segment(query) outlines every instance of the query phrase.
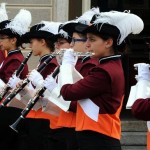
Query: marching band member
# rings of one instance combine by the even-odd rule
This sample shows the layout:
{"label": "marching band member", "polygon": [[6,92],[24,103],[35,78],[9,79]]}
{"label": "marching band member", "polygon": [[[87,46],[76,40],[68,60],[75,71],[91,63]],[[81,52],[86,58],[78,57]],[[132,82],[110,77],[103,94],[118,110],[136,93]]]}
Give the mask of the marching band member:
{"label": "marching band member", "polygon": [[[73,84],[71,80],[73,75],[67,74],[62,70],[61,74],[62,78],[62,83],[64,84],[61,89],[60,93],[65,100],[78,101],[77,107],[76,118],[76,132],[80,150],[88,150],[92,149],[97,150],[99,149],[104,150],[121,150],[120,141],[121,129],[119,116],[121,109],[124,95],[125,91],[124,90],[125,86],[124,81],[124,74],[120,57],[120,55],[117,55],[117,48],[130,33],[137,34],[141,32],[143,28],[143,21],[137,16],[133,14],[114,11],[101,13],[94,23],[85,30],[87,34],[87,41],[86,43],[90,50],[91,50],[96,54],[92,57],[99,58],[100,64],[93,68],[89,70],[87,76]],[[62,63],[62,69],[66,67],[69,69],[75,65],[76,61],[75,62],[73,51],[70,50],[65,52]],[[48,89],[50,93],[58,87],[54,79],[50,76],[44,81],[44,86]],[[62,76],[66,75],[65,78]]]}
{"label": "marching band member", "polygon": [[150,116],[149,118],[150,110],[150,89],[149,91],[150,85],[150,71],[149,67],[150,65],[148,64],[142,63],[141,63],[133,65],[137,68],[138,68],[138,76],[137,74],[136,78],[138,82],[137,85],[138,87],[136,93],[138,94],[136,98],[137,98],[135,102],[133,103],[132,108],[132,112],[134,116],[138,119],[142,120],[147,121],[148,132],[147,133],[147,150],[150,150]]}
{"label": "marching band member", "polygon": [[[8,56],[6,57],[1,65],[0,70],[0,76],[1,80],[5,83],[7,83],[9,79],[18,68],[23,60],[24,60],[24,57],[19,48],[20,47],[22,43],[21,39],[22,35],[26,33],[27,32],[31,22],[31,14],[28,10],[21,9],[14,19],[2,21],[0,24],[0,44],[1,50],[7,50],[8,54]],[[21,110],[16,108],[9,108],[9,106],[7,110],[7,108],[2,109],[1,113],[0,114],[3,121],[1,124],[1,132],[0,130],[1,137],[0,141],[1,147],[4,150],[12,149],[16,149],[16,146],[18,135],[9,130],[9,126],[10,122],[21,112]],[[24,69],[20,75],[20,78],[23,79],[25,78],[28,72],[28,69],[27,64],[24,68]],[[15,74],[14,77],[15,79]]]}
{"label": "marching band member", "polygon": [[[77,23],[71,22],[64,25],[63,28],[67,33],[72,33],[72,40],[70,44],[70,47],[76,52],[87,52],[88,48],[86,46],[86,35],[87,34],[83,33],[83,29],[89,25],[82,24],[85,22],[88,24],[95,13],[97,13],[100,11],[96,8],[94,8],[86,12],[80,17],[77,19],[81,21],[80,22],[78,21]],[[75,129],[76,121],[76,107],[77,103],[75,102],[71,102],[70,107],[68,112],[63,111],[63,110],[61,111],[59,116],[57,125],[60,127],[61,127],[61,132],[60,137],[66,141],[67,147],[68,150],[76,150],[78,149],[78,145],[76,137]],[[86,76],[86,74],[90,68],[91,68],[98,64],[98,60],[94,59],[91,59],[91,58],[87,56],[83,57],[79,57],[76,64],[76,69],[84,76]],[[59,76],[58,79],[59,81]]]}
{"label": "marching band member", "polygon": [[[27,118],[22,125],[22,129],[21,129],[24,134],[26,134],[25,139],[23,136],[22,139],[23,144],[18,148],[22,149],[22,148],[35,150],[44,150],[57,148],[59,149],[64,147],[63,143],[56,143],[58,142],[51,138],[51,132],[50,127],[52,126],[51,123],[55,120],[55,116],[45,113],[42,110],[42,106],[36,110],[30,110],[32,111],[28,114]],[[60,23],[43,21],[42,22],[38,24],[31,27],[29,32],[24,35],[23,38],[24,42],[30,42],[30,46],[33,52],[34,57],[35,56],[40,56],[40,64],[46,60],[53,51],[54,53],[54,44],[55,40],[54,35],[58,32],[58,28]],[[47,75],[52,73],[57,66],[58,64],[55,57],[52,60],[41,73],[41,75],[37,77],[37,72],[35,69],[31,72],[29,73],[28,78],[36,89],[39,89],[41,86],[41,79],[43,82],[43,79],[47,77]],[[25,89],[26,92],[23,91],[21,94],[23,100],[26,96],[32,98],[36,92],[37,91],[32,89],[30,92],[30,86]]]}
{"label": "marching band member", "polygon": [[[22,44],[21,37],[24,34],[28,31],[28,28],[31,22],[31,16],[30,12],[27,11],[22,9],[16,17],[12,20],[6,20],[0,23],[0,35],[1,43],[0,41],[1,50],[7,50],[8,54],[7,58],[6,58],[1,66],[0,71],[0,78],[6,83],[7,83],[9,79],[15,71],[17,69],[24,58],[24,57],[19,48],[21,45]],[[27,65],[26,65],[20,76],[21,79],[24,79],[26,76],[28,72],[28,70]],[[21,15],[25,15],[24,19],[20,18],[23,16]]]}
{"label": "marching band member", "polygon": [[[73,107],[76,107],[76,103],[71,103],[70,107],[70,111],[68,112],[64,112],[66,111],[61,110],[56,123],[55,123],[57,128],[53,128],[54,138],[55,138],[61,141],[65,142],[66,146],[66,150],[77,150],[78,148],[77,139],[76,141],[75,126],[75,112],[73,112],[72,113],[72,108],[74,109],[73,110],[77,108],[74,108]],[[84,41],[79,41],[81,42],[74,43],[74,41],[69,40],[67,44],[66,42],[63,44],[59,44],[56,46],[60,48],[58,49],[63,49],[67,50],[67,48],[71,48],[71,47],[76,49],[76,51],[80,51],[81,52],[82,50],[85,51],[85,43],[86,39],[85,35],[83,35],[84,37]],[[79,25],[76,22],[72,28],[72,26],[71,24],[72,29],[70,31],[70,25],[66,24],[67,25],[67,29],[65,26],[62,26],[60,31],[59,33],[59,37],[57,34],[58,39],[61,42],[66,40],[66,41],[71,37],[68,35],[72,35],[75,30],[75,26]],[[78,59],[76,67],[77,66],[79,66],[82,62],[81,63],[82,59],[83,58]],[[68,36],[66,36],[64,38],[64,34]],[[81,32],[77,34],[80,34],[81,36]],[[83,39],[83,38],[80,37],[80,39]],[[78,46],[79,44],[80,46],[80,47]],[[65,32],[64,30],[65,27]],[[59,81],[59,76],[58,79]],[[61,39],[60,37],[61,35]],[[82,24],[81,25],[82,27]]]}

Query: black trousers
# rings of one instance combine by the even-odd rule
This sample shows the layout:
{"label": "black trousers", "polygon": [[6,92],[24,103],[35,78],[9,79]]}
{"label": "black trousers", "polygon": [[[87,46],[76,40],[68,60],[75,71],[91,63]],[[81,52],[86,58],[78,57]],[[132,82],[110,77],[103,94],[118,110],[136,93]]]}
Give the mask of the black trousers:
{"label": "black trousers", "polygon": [[93,150],[91,149],[96,150],[121,150],[121,148],[120,141],[116,139],[110,137],[99,133],[98,132],[88,131],[81,131],[79,132],[78,130],[77,135],[77,137],[79,145],[80,150]]}
{"label": "black trousers", "polygon": [[16,121],[16,120],[20,115],[22,110],[17,108],[9,107],[4,107],[0,109],[0,121],[1,119],[0,126],[0,149],[3,150],[16,150],[16,147],[18,138],[18,134],[9,127],[9,125],[10,125]]}
{"label": "black trousers", "polygon": [[18,134],[16,133],[8,127],[9,128],[3,128],[3,132],[0,131],[0,149],[3,150],[16,150],[17,141],[18,137]]}
{"label": "black trousers", "polygon": [[54,129],[53,130],[53,137],[58,140],[64,142],[66,146],[66,149],[64,150],[78,150],[79,148],[77,141],[76,132],[74,128],[70,128],[62,127],[64,128]]}
{"label": "black trousers", "polygon": [[53,134],[50,128],[49,127],[49,120],[43,119],[38,119],[26,118],[22,124],[19,130],[19,135],[16,147],[16,150],[62,150],[63,147],[65,150],[65,144],[63,142],[59,142],[59,141],[53,138],[52,134]]}

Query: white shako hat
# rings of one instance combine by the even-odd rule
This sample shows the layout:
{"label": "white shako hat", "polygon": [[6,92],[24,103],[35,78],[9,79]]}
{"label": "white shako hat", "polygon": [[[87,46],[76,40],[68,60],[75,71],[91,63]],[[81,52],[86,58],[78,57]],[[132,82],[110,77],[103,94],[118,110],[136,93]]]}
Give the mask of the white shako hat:
{"label": "white shako hat", "polygon": [[[62,27],[64,31],[71,33],[72,33],[77,30],[76,29],[75,27],[77,26],[81,26],[82,29],[82,26],[87,27],[90,23],[91,20],[94,15],[100,13],[99,10],[99,8],[93,8],[89,10],[84,13],[82,13],[84,14],[74,20],[69,21],[65,23],[64,23]],[[78,31],[76,32],[82,33],[81,29],[80,31]]]}
{"label": "white shako hat", "polygon": [[117,45],[120,45],[129,34],[138,34],[143,30],[144,26],[144,24],[141,18],[134,14],[127,12],[109,11],[111,12],[101,12],[100,14],[91,26],[87,27],[88,28],[84,31],[87,33],[91,32],[89,33],[106,34],[112,36],[117,39]]}
{"label": "white shako hat", "polygon": [[58,34],[58,30],[61,23],[59,22],[58,22],[42,21],[41,22],[37,24],[32,26],[30,29],[30,31],[23,35],[22,40],[26,43],[27,43],[31,40],[29,39],[36,38],[44,38],[52,40],[55,40],[55,35]]}
{"label": "white shako hat", "polygon": [[21,9],[18,14],[13,18],[15,19],[10,20],[6,20],[0,23],[0,34],[4,34],[10,36],[15,36],[20,37],[27,32],[28,32],[30,24],[31,24],[32,19],[30,11],[23,9]]}
{"label": "white shako hat", "polygon": [[5,21],[3,20],[8,20],[8,16],[6,10],[6,6],[5,8],[6,4],[7,3],[1,3],[0,8],[0,22]]}

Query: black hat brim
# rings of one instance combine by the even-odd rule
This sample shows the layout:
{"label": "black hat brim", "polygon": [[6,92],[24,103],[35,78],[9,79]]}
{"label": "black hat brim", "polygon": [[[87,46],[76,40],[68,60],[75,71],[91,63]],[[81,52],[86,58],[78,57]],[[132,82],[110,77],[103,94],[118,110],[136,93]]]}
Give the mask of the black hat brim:
{"label": "black hat brim", "polygon": [[35,31],[33,32],[28,32],[23,35],[22,34],[22,39],[23,43],[28,43],[31,41],[29,40],[35,38],[40,39],[48,39],[54,41],[55,41],[55,37],[54,34],[50,33],[51,32],[41,31]]}
{"label": "black hat brim", "polygon": [[68,33],[70,33],[72,36],[73,32],[75,32],[75,27],[79,24],[77,23],[70,23],[66,24],[61,28]]}
{"label": "black hat brim", "polygon": [[99,24],[94,24],[86,28],[85,29],[83,32],[86,33],[101,34],[109,35],[109,36],[117,39],[120,34],[120,33],[119,29],[115,26],[109,24],[103,23],[104,24],[101,23],[97,23]]}
{"label": "black hat brim", "polygon": [[84,30],[85,31],[87,29],[88,25],[83,24],[79,24],[75,26],[75,31],[82,34],[85,34]]}
{"label": "black hat brim", "polygon": [[10,20],[4,20],[6,21],[2,21],[0,24],[0,34],[7,35],[11,37],[13,36],[14,37],[19,37],[21,36],[17,33],[13,31],[9,28],[6,28],[7,24],[8,24],[12,21]]}
{"label": "black hat brim", "polygon": [[65,25],[64,24],[63,30],[65,31],[73,34],[73,32],[75,32],[79,33],[84,34],[84,30],[89,26],[81,23],[69,23]]}
{"label": "black hat brim", "polygon": [[0,34],[9,36],[10,37],[20,37],[20,35],[8,28],[9,29],[6,29],[0,30]]}

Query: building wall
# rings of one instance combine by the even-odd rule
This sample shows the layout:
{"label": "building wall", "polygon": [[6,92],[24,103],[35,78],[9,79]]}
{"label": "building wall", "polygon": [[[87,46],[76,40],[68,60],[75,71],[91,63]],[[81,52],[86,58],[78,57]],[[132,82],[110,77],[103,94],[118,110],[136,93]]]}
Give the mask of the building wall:
{"label": "building wall", "polygon": [[7,5],[6,8],[7,6],[8,17],[11,19],[12,18],[18,13],[19,9],[23,8],[28,10],[31,11],[32,17],[32,25],[37,23],[41,21],[42,20],[52,20],[53,12],[53,4],[52,0],[42,0],[44,1],[38,0],[32,0],[32,1],[30,0],[3,0],[4,3],[6,1]]}
{"label": "building wall", "polygon": [[[38,23],[42,20],[53,21],[58,21],[63,22],[68,20],[68,14],[69,0],[32,0],[5,0],[1,1],[6,3],[6,7],[8,14],[9,19],[11,19],[15,17],[15,16],[19,11],[22,8],[26,9],[30,11],[32,15],[32,21],[31,26],[37,23]],[[29,65],[29,69],[31,70],[35,68],[37,66],[39,58],[34,56],[31,56],[28,63]],[[23,54],[26,56],[29,52],[31,50],[27,49],[24,49],[26,50],[22,50]]]}

